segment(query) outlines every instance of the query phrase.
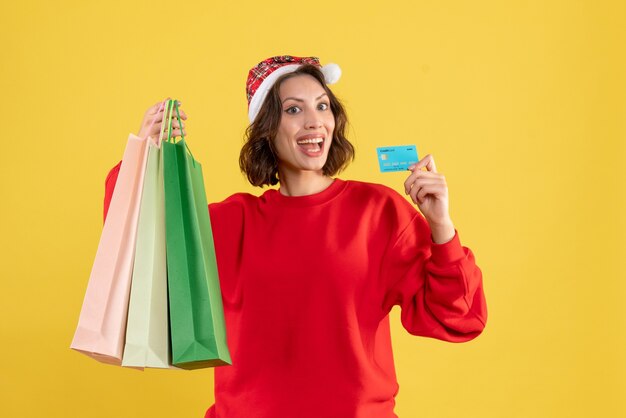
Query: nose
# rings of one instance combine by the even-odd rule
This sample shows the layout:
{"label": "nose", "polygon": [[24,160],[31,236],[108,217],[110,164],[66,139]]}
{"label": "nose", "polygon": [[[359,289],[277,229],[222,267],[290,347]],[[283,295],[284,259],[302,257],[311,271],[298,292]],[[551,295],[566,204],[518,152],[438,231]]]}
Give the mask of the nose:
{"label": "nose", "polygon": [[309,128],[314,129],[322,127],[322,121],[320,116],[316,114],[313,114],[308,117],[306,124],[306,127]]}

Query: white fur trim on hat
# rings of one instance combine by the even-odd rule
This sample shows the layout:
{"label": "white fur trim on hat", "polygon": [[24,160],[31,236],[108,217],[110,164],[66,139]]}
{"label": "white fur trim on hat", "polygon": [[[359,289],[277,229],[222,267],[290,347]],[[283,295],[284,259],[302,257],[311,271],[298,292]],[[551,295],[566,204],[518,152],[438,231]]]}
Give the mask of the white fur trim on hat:
{"label": "white fur trim on hat", "polygon": [[301,64],[289,64],[278,68],[268,75],[259,86],[251,99],[249,107],[249,119],[251,124],[253,122],[261,107],[267,94],[278,78],[282,75],[295,71]]}
{"label": "white fur trim on hat", "polygon": [[323,66],[322,66],[321,70],[324,75],[325,80],[327,84],[333,84],[337,82],[341,76],[342,72],[338,64],[333,63],[329,63]]}

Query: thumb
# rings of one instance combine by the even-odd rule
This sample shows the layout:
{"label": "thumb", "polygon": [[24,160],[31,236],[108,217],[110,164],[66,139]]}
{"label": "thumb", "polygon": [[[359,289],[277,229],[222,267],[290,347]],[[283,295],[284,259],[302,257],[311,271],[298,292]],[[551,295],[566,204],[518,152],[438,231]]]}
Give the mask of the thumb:
{"label": "thumb", "polygon": [[162,102],[158,102],[149,108],[147,113],[150,115],[152,115],[157,114]]}

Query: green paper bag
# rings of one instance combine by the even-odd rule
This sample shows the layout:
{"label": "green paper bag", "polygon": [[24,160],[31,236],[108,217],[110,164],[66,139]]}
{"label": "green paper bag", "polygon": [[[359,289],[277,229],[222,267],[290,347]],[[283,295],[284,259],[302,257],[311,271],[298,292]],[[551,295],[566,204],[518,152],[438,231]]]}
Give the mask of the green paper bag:
{"label": "green paper bag", "polygon": [[[228,365],[232,364],[227,344],[221,292],[216,264],[215,253],[201,166],[190,153],[184,138],[176,143],[170,137],[172,129],[170,125],[168,141],[162,143],[162,151],[164,175],[166,240],[172,362],[175,366],[185,369],[192,369]],[[176,103],[173,108],[178,112]]]}

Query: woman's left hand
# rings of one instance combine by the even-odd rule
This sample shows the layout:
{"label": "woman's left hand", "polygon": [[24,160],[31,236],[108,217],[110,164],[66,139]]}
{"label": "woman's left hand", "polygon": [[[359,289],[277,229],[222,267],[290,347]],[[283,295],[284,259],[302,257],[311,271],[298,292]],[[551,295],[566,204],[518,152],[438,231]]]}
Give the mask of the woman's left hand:
{"label": "woman's left hand", "polygon": [[[437,172],[434,158],[429,154],[417,163],[409,167],[411,173],[406,180],[404,184],[406,194],[410,195],[411,199],[415,203],[430,225],[434,242],[439,243],[446,242],[453,238],[455,233],[453,224],[449,214],[449,205],[447,184],[444,175]],[[427,170],[422,170],[425,166]]]}

